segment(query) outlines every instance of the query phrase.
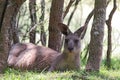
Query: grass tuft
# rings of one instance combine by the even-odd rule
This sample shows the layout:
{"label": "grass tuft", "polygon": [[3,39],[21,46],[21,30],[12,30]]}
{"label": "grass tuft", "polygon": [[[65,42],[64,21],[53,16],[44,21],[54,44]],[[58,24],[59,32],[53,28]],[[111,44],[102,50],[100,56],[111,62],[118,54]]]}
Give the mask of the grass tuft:
{"label": "grass tuft", "polygon": [[0,74],[0,78],[1,76],[0,80],[120,80],[120,60],[112,60],[114,63],[113,68],[109,70],[108,71],[104,65],[103,66],[104,60],[101,66],[101,68],[99,73],[97,72],[90,72],[88,73],[83,70],[85,69],[83,69],[79,71],[73,71],[57,72],[44,72],[44,71],[40,73],[39,72],[25,71],[24,72],[16,70],[9,68],[6,69],[4,74]]}

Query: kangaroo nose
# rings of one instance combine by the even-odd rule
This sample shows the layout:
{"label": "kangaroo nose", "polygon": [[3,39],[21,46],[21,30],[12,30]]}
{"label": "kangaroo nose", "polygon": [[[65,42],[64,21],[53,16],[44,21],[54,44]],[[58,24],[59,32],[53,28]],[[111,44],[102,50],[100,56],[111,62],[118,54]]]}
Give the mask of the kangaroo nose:
{"label": "kangaroo nose", "polygon": [[69,47],[68,50],[71,51],[73,50],[73,47]]}

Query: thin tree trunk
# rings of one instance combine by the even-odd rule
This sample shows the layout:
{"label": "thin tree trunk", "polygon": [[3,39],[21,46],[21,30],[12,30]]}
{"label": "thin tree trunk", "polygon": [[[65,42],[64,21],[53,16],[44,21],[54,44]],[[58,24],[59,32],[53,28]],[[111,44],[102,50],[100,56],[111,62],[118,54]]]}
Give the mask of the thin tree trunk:
{"label": "thin tree trunk", "polygon": [[13,40],[13,44],[19,43],[20,41],[19,40],[18,31],[18,27],[16,18],[18,11],[19,13],[20,6],[16,6],[14,10],[14,12],[12,16],[11,27],[11,32],[12,30],[11,34],[12,33],[11,35]]}
{"label": "thin tree trunk", "polygon": [[73,10],[69,18],[67,25],[69,26],[73,16],[76,10],[78,5],[81,0],[76,0],[74,9]]}
{"label": "thin tree trunk", "polygon": [[106,16],[106,0],[95,0],[95,10],[93,23],[91,31],[91,38],[89,48],[89,56],[87,61],[86,70],[87,71],[99,71],[100,67],[101,60],[102,56],[103,44],[104,31],[104,27]]}
{"label": "thin tree trunk", "polygon": [[30,41],[31,43],[35,43],[36,39],[35,40],[36,36],[36,28],[34,28],[34,27],[37,22],[36,13],[36,8],[35,10],[36,6],[36,0],[29,0],[29,8],[30,12],[31,24],[31,28],[33,28],[31,32],[30,30],[29,37],[30,35]]}
{"label": "thin tree trunk", "polygon": [[109,16],[109,18],[110,19],[106,20],[106,23],[108,27],[108,44],[107,55],[105,64],[109,70],[111,67],[111,59],[112,45],[112,34],[111,36],[112,32],[112,28],[111,23],[113,15],[116,10],[117,6],[116,5],[116,0],[113,0],[113,8]]}
{"label": "thin tree trunk", "polygon": [[45,10],[45,0],[41,0],[41,14],[40,21],[39,21],[41,24],[41,33],[40,37],[42,45],[46,46],[46,34],[44,28],[44,22]]}
{"label": "thin tree trunk", "polygon": [[66,8],[66,9],[63,15],[63,19],[64,19],[69,11],[70,8],[75,0],[70,0],[70,1],[67,7]]}
{"label": "thin tree trunk", "polygon": [[81,39],[83,39],[86,33],[88,24],[90,20],[94,14],[94,9],[93,9],[88,16],[84,24],[85,30],[82,35]]}
{"label": "thin tree trunk", "polygon": [[52,0],[52,3],[50,12],[49,27],[49,38],[48,47],[49,47],[59,52],[60,52],[61,46],[61,34],[59,30],[58,29],[58,23],[61,22],[62,22],[62,16],[63,10],[64,0]]}

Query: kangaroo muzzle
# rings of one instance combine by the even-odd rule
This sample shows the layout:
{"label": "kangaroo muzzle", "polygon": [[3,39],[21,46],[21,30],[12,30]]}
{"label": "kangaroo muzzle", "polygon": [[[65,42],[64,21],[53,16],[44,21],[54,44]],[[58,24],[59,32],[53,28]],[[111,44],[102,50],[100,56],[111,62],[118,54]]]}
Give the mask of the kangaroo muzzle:
{"label": "kangaroo muzzle", "polygon": [[74,44],[73,40],[70,40],[68,43],[68,49],[70,52],[74,50]]}

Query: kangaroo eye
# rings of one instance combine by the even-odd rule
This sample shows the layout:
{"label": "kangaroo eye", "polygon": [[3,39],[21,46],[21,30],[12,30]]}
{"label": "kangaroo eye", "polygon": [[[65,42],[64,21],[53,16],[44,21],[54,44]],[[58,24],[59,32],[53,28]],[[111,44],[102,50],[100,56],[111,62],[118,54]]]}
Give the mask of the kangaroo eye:
{"label": "kangaroo eye", "polygon": [[65,39],[65,43],[68,43],[68,39]]}
{"label": "kangaroo eye", "polygon": [[80,41],[76,39],[76,40],[73,41],[76,43],[78,43]]}

